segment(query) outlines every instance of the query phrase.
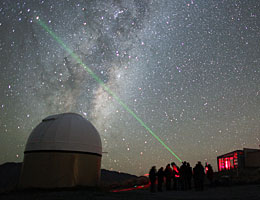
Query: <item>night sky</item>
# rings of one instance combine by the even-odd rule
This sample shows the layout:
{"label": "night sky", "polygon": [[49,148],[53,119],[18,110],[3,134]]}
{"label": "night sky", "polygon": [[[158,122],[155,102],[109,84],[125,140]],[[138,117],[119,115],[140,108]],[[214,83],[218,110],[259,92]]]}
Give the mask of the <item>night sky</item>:
{"label": "night sky", "polygon": [[101,136],[104,153],[102,159],[102,168],[121,171],[139,175],[146,173],[152,165],[163,166],[173,161],[180,165],[179,161],[173,156],[127,111],[111,96],[38,23],[36,19],[40,18],[118,97],[183,160],[189,161],[193,167],[199,161],[211,163],[216,171],[217,156],[246,147],[251,148],[259,148],[260,142],[260,1],[256,0],[206,0],[150,0],[79,1],[75,0],[60,1],[28,0],[0,0],[0,163],[9,162],[22,162],[23,153],[27,139],[33,128],[49,115],[66,112],[79,113],[94,124]]}

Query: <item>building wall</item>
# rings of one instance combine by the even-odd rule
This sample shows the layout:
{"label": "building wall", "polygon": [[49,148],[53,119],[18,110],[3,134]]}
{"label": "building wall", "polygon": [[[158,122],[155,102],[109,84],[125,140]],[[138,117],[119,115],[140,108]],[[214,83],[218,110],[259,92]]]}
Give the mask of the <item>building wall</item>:
{"label": "building wall", "polygon": [[[239,150],[227,153],[223,155],[217,157],[218,167],[218,171],[229,170],[235,169],[236,168],[240,169],[249,168],[260,168],[260,149],[256,149],[244,148],[243,150]],[[228,165],[226,167],[226,160],[228,161]],[[233,162],[233,166],[235,167],[232,167],[232,160]]]}
{"label": "building wall", "polygon": [[24,158],[20,180],[19,187],[22,188],[59,188],[79,186],[97,186],[100,178],[101,156],[93,155],[89,154],[73,153],[49,152],[39,152],[35,153],[25,153]]}
{"label": "building wall", "polygon": [[258,150],[259,151],[251,152],[247,152],[245,155],[245,167],[259,167],[260,169],[260,151]]}

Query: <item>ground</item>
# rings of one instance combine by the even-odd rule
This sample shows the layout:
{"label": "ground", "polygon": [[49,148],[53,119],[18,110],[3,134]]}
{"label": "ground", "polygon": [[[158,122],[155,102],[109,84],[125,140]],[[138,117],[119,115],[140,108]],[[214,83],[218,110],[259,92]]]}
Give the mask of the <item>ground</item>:
{"label": "ground", "polygon": [[205,190],[200,192],[192,190],[190,191],[166,191],[162,192],[150,193],[149,189],[145,189],[129,191],[121,192],[113,193],[115,192],[93,191],[86,190],[56,191],[42,191],[18,192],[0,195],[0,200],[18,200],[22,199],[35,200],[33,199],[42,200],[84,200],[89,199],[106,200],[115,199],[128,200],[132,199],[139,200],[139,199],[143,200],[148,199],[157,200],[172,199],[177,200],[186,199],[195,200],[199,199],[230,200],[240,199],[251,200],[260,200],[260,184],[255,184],[253,185],[244,185],[223,187],[205,188]]}

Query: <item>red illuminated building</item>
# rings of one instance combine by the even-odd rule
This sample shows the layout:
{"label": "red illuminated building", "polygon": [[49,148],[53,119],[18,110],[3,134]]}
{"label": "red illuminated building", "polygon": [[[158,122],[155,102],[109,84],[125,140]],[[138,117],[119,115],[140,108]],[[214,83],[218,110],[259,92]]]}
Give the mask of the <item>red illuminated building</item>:
{"label": "red illuminated building", "polygon": [[235,169],[254,168],[260,167],[260,150],[258,149],[251,149],[245,148],[242,150],[238,150],[222,155],[217,157],[218,167],[218,171],[232,170]]}

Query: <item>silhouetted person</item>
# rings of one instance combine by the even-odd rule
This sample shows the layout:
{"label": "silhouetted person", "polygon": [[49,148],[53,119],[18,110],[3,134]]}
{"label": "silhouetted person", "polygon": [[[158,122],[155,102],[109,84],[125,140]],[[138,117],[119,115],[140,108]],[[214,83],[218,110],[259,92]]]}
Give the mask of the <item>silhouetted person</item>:
{"label": "silhouetted person", "polygon": [[212,186],[213,182],[213,178],[214,174],[212,166],[209,164],[205,166],[207,167],[207,168],[206,175],[206,176],[209,181],[211,186]]}
{"label": "silhouetted person", "polygon": [[195,190],[198,190],[198,171],[197,173],[198,170],[197,163],[193,169],[193,178]]}
{"label": "silhouetted person", "polygon": [[172,172],[173,186],[173,190],[177,190],[178,189],[178,185],[179,177],[180,176],[179,173],[179,169],[177,165],[173,162],[171,163],[173,174]]}
{"label": "silhouetted person", "polygon": [[187,181],[187,186],[189,190],[191,189],[191,185],[192,175],[192,168],[188,162],[187,165],[187,177],[186,175]]}
{"label": "silhouetted person", "polygon": [[202,191],[204,188],[204,178],[205,174],[204,172],[204,168],[201,163],[202,162],[198,162],[194,168],[193,173],[194,171],[194,179],[195,189],[198,190]]}
{"label": "silhouetted person", "polygon": [[150,186],[150,190],[151,192],[155,192],[155,188],[156,178],[156,167],[154,166],[150,169],[149,173],[149,177],[151,185]]}
{"label": "silhouetted person", "polygon": [[181,186],[181,190],[186,190],[187,188],[187,184],[188,186],[187,181],[187,165],[186,161],[184,161],[180,168],[180,174]]}
{"label": "silhouetted person", "polygon": [[164,174],[166,178],[166,190],[171,190],[171,182],[172,174],[172,170],[170,166],[170,164],[168,164],[165,169]]}
{"label": "silhouetted person", "polygon": [[164,171],[162,166],[158,171],[157,173],[158,179],[158,183],[157,188],[159,192],[162,192],[162,185],[164,181]]}

